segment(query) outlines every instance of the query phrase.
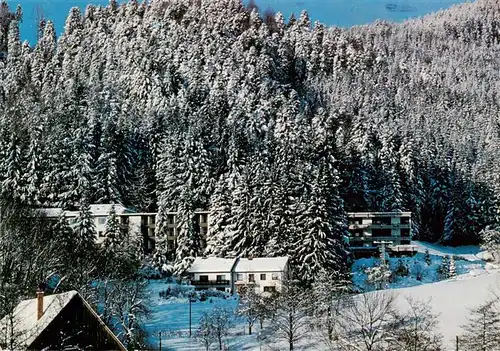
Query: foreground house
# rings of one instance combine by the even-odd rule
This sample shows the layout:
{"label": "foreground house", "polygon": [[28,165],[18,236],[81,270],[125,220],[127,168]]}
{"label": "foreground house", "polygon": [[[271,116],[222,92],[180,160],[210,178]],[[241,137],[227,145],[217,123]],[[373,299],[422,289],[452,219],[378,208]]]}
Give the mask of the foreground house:
{"label": "foreground house", "polygon": [[196,258],[188,272],[191,278],[191,284],[198,290],[205,290],[209,289],[230,292],[240,291],[242,287],[253,286],[257,293],[280,291],[282,282],[286,277],[289,270],[288,257],[242,258],[230,258],[230,259],[211,257],[206,258],[202,257]]}
{"label": "foreground house", "polygon": [[5,350],[21,349],[34,350],[51,349],[81,349],[104,350],[127,350],[124,346],[99,317],[87,302],[75,290],[64,293],[44,296],[43,292],[37,292],[37,298],[23,301],[14,309],[13,313],[6,316],[0,321],[0,349]]}

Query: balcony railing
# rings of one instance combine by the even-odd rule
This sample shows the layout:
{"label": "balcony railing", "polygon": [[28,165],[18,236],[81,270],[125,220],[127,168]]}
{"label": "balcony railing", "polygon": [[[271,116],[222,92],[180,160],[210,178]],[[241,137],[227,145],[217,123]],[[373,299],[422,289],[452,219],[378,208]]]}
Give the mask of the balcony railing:
{"label": "balcony railing", "polygon": [[231,281],[227,280],[211,280],[207,281],[197,280],[192,280],[191,283],[191,285],[207,285],[205,286],[214,285],[229,285]]}

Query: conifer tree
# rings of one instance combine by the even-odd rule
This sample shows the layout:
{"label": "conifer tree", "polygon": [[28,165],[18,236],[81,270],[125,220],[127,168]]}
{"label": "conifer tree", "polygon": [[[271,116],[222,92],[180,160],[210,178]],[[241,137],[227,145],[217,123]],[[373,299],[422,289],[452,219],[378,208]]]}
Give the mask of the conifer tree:
{"label": "conifer tree", "polygon": [[432,262],[431,257],[429,251],[429,250],[430,249],[426,248],[424,256],[424,260],[427,265],[430,266]]}
{"label": "conifer tree", "polygon": [[112,254],[120,254],[119,249],[123,244],[124,239],[122,233],[118,219],[116,214],[115,205],[113,204],[107,217],[105,233],[105,237],[104,244],[105,250]]}
{"label": "conifer tree", "polygon": [[449,260],[449,272],[448,274],[449,278],[456,278],[456,267],[455,260],[453,256],[451,256]]}

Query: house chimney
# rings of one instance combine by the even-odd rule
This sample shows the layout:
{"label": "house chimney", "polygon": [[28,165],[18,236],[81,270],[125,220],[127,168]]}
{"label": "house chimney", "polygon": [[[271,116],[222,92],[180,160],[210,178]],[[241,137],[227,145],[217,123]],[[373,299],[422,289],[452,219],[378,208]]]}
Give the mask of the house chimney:
{"label": "house chimney", "polygon": [[44,296],[44,292],[43,290],[39,288],[37,291],[37,320],[39,320],[43,315],[44,309],[43,302]]}

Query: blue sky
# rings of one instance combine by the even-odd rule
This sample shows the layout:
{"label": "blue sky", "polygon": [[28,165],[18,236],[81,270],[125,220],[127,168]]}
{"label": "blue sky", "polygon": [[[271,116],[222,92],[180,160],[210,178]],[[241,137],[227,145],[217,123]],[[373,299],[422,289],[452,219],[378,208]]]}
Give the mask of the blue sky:
{"label": "blue sky", "polygon": [[[287,18],[292,12],[298,14],[303,8],[308,11],[313,21],[318,20],[326,24],[345,27],[360,24],[370,23],[377,19],[383,19],[391,21],[401,21],[407,18],[421,16],[464,1],[456,0],[255,0],[260,9],[264,10],[269,7],[277,11],[282,11]],[[37,8],[42,10],[46,18],[54,20],[58,35],[63,30],[65,19],[71,7],[76,6],[84,9],[87,4],[106,5],[109,0],[6,0],[13,9],[18,3],[23,7],[24,17],[24,22],[21,27],[21,37],[34,43],[36,35],[36,18]]]}

